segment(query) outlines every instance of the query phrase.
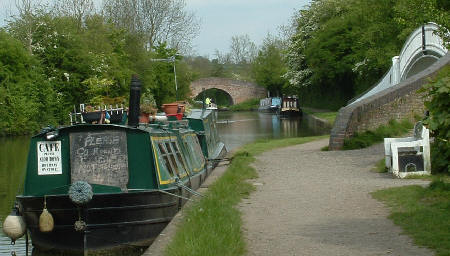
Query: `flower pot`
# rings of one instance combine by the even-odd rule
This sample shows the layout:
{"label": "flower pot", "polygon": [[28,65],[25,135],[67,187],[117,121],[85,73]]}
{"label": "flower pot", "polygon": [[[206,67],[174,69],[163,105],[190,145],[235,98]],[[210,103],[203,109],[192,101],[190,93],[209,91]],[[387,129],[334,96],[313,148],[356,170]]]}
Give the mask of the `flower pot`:
{"label": "flower pot", "polygon": [[163,110],[166,114],[167,115],[172,115],[177,113],[178,111],[178,104],[176,103],[172,103],[170,104],[163,104],[162,106]]}
{"label": "flower pot", "polygon": [[93,112],[83,112],[82,114],[84,122],[91,123],[95,121],[100,121],[100,120],[102,116],[102,112],[100,111],[95,111]]}

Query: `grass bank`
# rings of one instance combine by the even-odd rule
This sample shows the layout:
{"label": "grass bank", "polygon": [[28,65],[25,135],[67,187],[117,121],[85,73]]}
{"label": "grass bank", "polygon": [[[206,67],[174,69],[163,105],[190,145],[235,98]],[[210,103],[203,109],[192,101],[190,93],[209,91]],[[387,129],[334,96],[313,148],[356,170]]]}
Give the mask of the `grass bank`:
{"label": "grass bank", "polygon": [[326,110],[321,110],[309,108],[305,107],[307,108],[302,108],[302,111],[310,115],[312,115],[321,119],[323,119],[330,123],[330,124],[334,124],[334,122],[336,118],[338,112],[334,112]]}
{"label": "grass bank", "polygon": [[230,106],[229,110],[230,109],[232,111],[248,111],[257,110],[259,106],[259,99],[250,99],[241,103]]}
{"label": "grass bank", "polygon": [[383,202],[392,209],[389,218],[393,220],[395,224],[400,225],[407,234],[412,237],[415,243],[420,246],[424,246],[435,250],[438,256],[450,255],[450,186],[449,179],[442,177],[430,183],[429,187],[413,186],[409,186],[385,189],[372,193],[373,197]]}
{"label": "grass bank", "polygon": [[379,142],[382,142],[384,138],[389,137],[394,137],[399,136],[405,134],[413,128],[413,124],[407,120],[403,120],[399,122],[395,120],[391,120],[387,125],[382,125],[377,128],[378,129],[366,131],[362,133],[355,133],[354,136],[348,139],[345,139],[343,149],[346,150],[364,148],[372,145]]}
{"label": "grass bank", "polygon": [[257,174],[256,170],[249,165],[255,160],[254,156],[266,151],[273,149],[291,145],[300,144],[328,137],[326,136],[317,136],[313,137],[292,138],[277,140],[263,140],[250,144],[244,146],[233,155],[231,163],[225,173],[214,184],[210,186],[204,197],[187,209],[183,220],[177,231],[176,235],[165,251],[165,256],[198,255],[242,255],[246,252],[246,247],[241,230],[242,223],[240,211],[235,207],[242,199],[250,194],[254,190],[254,186],[246,181],[249,179],[256,178]]}

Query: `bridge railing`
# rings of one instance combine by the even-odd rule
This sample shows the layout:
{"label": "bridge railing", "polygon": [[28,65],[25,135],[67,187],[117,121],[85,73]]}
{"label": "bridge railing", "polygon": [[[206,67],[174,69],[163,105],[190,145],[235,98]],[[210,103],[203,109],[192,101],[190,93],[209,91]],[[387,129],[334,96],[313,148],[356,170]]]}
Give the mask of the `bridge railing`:
{"label": "bridge railing", "polygon": [[348,105],[352,104],[377,93],[393,86],[406,79],[410,69],[414,64],[421,57],[426,55],[435,56],[436,59],[445,55],[447,51],[442,40],[436,32],[441,28],[436,23],[427,23],[413,32],[408,38],[401,51],[399,56],[392,57],[392,66],[379,82],[358,96],[352,99],[348,103]]}

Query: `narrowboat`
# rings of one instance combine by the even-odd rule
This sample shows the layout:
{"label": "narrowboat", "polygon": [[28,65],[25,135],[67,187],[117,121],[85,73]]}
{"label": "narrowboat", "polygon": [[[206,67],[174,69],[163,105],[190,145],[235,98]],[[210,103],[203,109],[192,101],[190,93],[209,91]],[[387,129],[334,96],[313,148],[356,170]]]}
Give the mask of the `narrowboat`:
{"label": "narrowboat", "polygon": [[258,111],[262,112],[273,113],[277,113],[277,115],[280,111],[281,105],[281,98],[279,97],[268,97],[270,98],[265,98],[260,100],[260,104],[258,110]]}
{"label": "narrowboat", "polygon": [[302,112],[299,106],[299,102],[297,97],[295,96],[285,96],[282,98],[281,105],[280,116],[299,116],[303,113]]}
{"label": "narrowboat", "polygon": [[[118,254],[125,249],[149,246],[205,179],[217,162],[226,152],[226,147],[219,139],[216,127],[216,117],[211,110],[195,110],[181,120],[171,121],[169,120],[143,124],[138,121],[139,109],[140,83],[136,78],[132,78],[129,113],[118,109],[103,111],[99,118],[123,115],[110,122],[87,122],[87,114],[84,120],[82,113],[75,113],[74,123],[66,127],[45,129],[40,133],[31,138],[23,194],[16,197],[18,215],[23,217],[34,248],[40,251],[66,252],[76,254],[97,253]],[[11,226],[6,221],[4,226]],[[124,122],[126,115],[128,120]]]}

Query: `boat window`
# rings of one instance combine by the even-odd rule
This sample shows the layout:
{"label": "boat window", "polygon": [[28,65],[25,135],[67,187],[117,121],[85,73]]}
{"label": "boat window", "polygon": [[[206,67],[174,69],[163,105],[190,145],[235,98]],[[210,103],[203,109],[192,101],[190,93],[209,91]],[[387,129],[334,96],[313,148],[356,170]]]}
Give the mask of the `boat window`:
{"label": "boat window", "polygon": [[[169,154],[166,152],[168,152],[163,143],[158,143],[158,146],[160,150],[161,154],[161,156],[167,169],[171,176],[175,176],[174,169],[175,169],[171,163],[169,158]],[[170,147],[169,148],[170,150]]]}
{"label": "boat window", "polygon": [[172,143],[172,147],[174,148],[178,162],[182,165],[182,167],[186,170],[185,162],[184,161],[179,148],[177,143],[173,141]]}
{"label": "boat window", "polygon": [[173,167],[177,175],[180,176],[180,170],[179,172],[178,165],[177,166],[176,162],[175,158],[173,154],[169,154],[170,159],[172,164],[173,164]]}

